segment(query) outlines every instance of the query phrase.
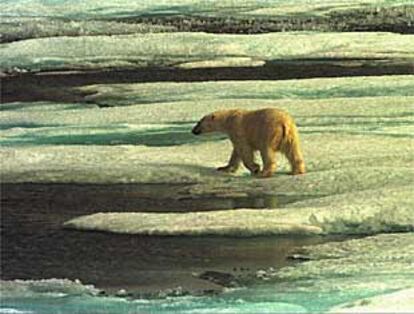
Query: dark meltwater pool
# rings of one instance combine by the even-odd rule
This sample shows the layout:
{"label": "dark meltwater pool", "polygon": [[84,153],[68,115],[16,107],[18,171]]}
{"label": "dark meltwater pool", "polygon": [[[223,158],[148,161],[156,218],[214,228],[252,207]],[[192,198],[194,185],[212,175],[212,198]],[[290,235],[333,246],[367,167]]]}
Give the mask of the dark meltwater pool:
{"label": "dark meltwater pool", "polygon": [[[171,197],[182,190],[184,186],[140,185],[82,185],[60,184],[3,184],[1,188],[1,278],[7,280],[57,278],[80,279],[83,283],[95,285],[110,293],[123,289],[141,294],[152,294],[167,289],[173,289],[177,287],[194,294],[219,291],[222,287],[210,281],[198,278],[194,275],[207,271],[223,272],[238,277],[248,276],[258,270],[271,267],[278,268],[293,263],[286,258],[295,247],[342,239],[344,237],[261,237],[247,238],[201,237],[156,237],[67,230],[61,227],[64,222],[77,216],[100,212],[185,211],[239,208],[268,208],[280,207],[298,200],[287,196],[264,197],[206,198]],[[158,194],[162,196],[154,199],[153,194]]]}

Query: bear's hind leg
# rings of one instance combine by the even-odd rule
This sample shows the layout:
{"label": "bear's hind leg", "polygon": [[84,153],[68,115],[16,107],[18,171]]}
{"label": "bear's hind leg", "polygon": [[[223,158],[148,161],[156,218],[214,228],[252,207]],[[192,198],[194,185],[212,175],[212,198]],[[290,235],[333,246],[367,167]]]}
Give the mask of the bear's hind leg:
{"label": "bear's hind leg", "polygon": [[285,149],[284,153],[287,158],[288,159],[292,169],[292,175],[297,175],[306,173],[305,172],[305,165],[301,151],[297,143],[294,143],[292,146],[287,149]]}
{"label": "bear's hind leg", "polygon": [[263,169],[260,174],[261,177],[271,177],[274,172],[275,172],[277,167],[276,160],[276,151],[269,147],[265,148],[260,151],[263,162]]}
{"label": "bear's hind leg", "polygon": [[236,150],[237,149],[233,149],[233,151],[228,164],[227,166],[217,168],[218,171],[233,173],[237,171],[241,163],[241,159],[239,155]]}
{"label": "bear's hind leg", "polygon": [[300,160],[301,161],[297,161],[292,167],[292,175],[296,175],[303,174],[307,171],[305,171],[305,166],[304,162]]}

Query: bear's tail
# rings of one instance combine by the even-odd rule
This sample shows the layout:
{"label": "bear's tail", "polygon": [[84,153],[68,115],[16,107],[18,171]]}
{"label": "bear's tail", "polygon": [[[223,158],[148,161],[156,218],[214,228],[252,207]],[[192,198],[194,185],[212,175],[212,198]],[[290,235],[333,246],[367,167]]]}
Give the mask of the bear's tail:
{"label": "bear's tail", "polygon": [[293,120],[289,119],[291,121],[287,121],[282,125],[283,129],[282,142],[281,140],[280,150],[287,158],[292,168],[292,174],[301,174],[305,173],[305,165],[300,143],[299,134],[296,126]]}

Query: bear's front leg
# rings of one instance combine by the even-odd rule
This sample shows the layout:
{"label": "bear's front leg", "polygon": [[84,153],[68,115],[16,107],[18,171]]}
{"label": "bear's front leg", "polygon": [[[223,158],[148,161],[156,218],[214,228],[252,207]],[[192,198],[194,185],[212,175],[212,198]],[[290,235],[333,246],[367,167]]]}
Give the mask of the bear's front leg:
{"label": "bear's front leg", "polygon": [[229,173],[233,173],[237,171],[240,165],[241,161],[241,159],[238,153],[237,153],[236,149],[233,148],[233,151],[230,158],[228,165],[225,165],[227,166],[217,168],[218,171],[228,172]]}
{"label": "bear's front leg", "polygon": [[246,168],[250,171],[252,175],[256,175],[260,172],[260,168],[259,164],[255,163],[254,158],[254,153],[253,149],[249,146],[245,145],[246,146],[241,147],[238,149],[240,153],[242,161]]}

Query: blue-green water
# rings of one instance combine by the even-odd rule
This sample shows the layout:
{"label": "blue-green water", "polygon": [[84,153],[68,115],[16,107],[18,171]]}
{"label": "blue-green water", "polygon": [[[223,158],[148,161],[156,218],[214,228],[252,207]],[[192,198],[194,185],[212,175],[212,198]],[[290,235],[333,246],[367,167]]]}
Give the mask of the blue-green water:
{"label": "blue-green water", "polygon": [[378,294],[380,290],[343,290],[319,291],[312,282],[291,283],[275,283],[246,289],[230,290],[219,296],[197,297],[188,296],[151,300],[142,299],[132,300],[115,297],[104,297],[85,295],[59,295],[46,294],[39,296],[20,298],[3,299],[1,313],[12,313],[11,308],[17,311],[14,313],[35,313],[50,314],[59,313],[63,314],[70,313],[110,313],[114,314],[119,313],[318,313],[327,311],[335,305],[358,299],[372,296]]}

